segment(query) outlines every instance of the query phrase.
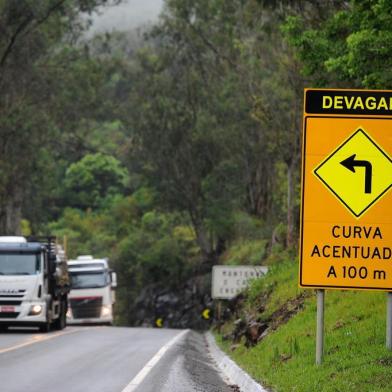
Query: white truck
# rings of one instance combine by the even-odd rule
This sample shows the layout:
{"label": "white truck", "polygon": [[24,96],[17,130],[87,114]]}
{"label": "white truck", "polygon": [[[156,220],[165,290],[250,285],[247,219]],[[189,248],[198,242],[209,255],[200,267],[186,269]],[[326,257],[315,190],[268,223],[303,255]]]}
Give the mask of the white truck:
{"label": "white truck", "polygon": [[107,259],[94,259],[91,255],[80,256],[75,260],[69,260],[68,265],[71,283],[71,290],[69,296],[69,308],[67,314],[67,324],[98,324],[113,325],[113,305],[115,301],[115,295],[114,290],[117,285],[117,280],[116,273],[110,270]]}
{"label": "white truck", "polygon": [[65,253],[57,243],[54,236],[29,238],[14,236],[12,237],[0,237],[0,329],[4,330],[11,326],[38,326],[42,332],[47,332],[52,328],[60,330],[66,326],[67,296],[70,288]]}

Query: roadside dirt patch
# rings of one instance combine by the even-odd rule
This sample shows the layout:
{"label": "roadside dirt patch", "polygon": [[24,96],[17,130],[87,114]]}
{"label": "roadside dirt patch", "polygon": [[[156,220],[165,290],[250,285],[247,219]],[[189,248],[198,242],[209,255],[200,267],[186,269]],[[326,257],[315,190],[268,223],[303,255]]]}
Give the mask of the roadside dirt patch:
{"label": "roadside dirt patch", "polygon": [[309,296],[305,292],[294,298],[289,300],[285,303],[275,312],[271,316],[267,322],[272,330],[276,330],[280,326],[286,323],[296,314],[302,309],[306,298]]}
{"label": "roadside dirt patch", "polygon": [[275,330],[280,326],[286,323],[302,309],[306,298],[309,297],[309,293],[304,292],[297,296],[287,301],[266,320],[261,321],[260,318],[256,319],[248,314],[234,322],[234,330],[229,334],[224,336],[224,339],[231,339],[235,344],[237,349],[238,345],[244,338],[246,347],[250,347],[255,345],[263,339],[271,330]]}

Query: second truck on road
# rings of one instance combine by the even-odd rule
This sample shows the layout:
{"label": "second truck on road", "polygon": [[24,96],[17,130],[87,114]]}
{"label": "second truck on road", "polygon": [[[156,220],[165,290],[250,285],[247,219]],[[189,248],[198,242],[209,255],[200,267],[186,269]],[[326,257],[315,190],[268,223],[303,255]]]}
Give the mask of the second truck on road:
{"label": "second truck on road", "polygon": [[71,291],[69,297],[69,307],[67,315],[67,324],[101,324],[112,325],[113,321],[113,305],[115,301],[114,290],[116,286],[116,274],[110,270],[107,259],[95,259],[91,256],[80,256],[75,260],[69,260],[68,265],[71,282]]}

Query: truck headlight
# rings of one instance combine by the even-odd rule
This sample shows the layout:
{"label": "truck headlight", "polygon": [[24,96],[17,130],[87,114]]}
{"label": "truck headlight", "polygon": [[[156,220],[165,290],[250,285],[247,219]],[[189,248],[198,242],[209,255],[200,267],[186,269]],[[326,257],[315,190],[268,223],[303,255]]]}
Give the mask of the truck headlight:
{"label": "truck headlight", "polygon": [[40,305],[32,305],[30,308],[29,315],[39,315],[42,311],[42,306]]}
{"label": "truck headlight", "polygon": [[109,316],[111,314],[111,310],[109,306],[103,306],[101,312],[101,316]]}
{"label": "truck headlight", "polygon": [[72,318],[72,313],[71,308],[68,308],[66,315],[67,318]]}

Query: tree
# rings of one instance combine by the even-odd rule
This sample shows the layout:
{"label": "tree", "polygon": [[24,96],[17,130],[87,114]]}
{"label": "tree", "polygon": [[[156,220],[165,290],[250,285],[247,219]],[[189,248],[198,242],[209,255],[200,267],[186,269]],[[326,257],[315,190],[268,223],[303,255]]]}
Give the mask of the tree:
{"label": "tree", "polygon": [[304,73],[313,80],[319,86],[329,86],[377,88],[388,88],[392,87],[391,58],[392,51],[391,40],[392,31],[391,24],[392,18],[391,14],[392,6],[390,2],[382,0],[372,1],[362,1],[352,0],[343,7],[334,8],[334,13],[330,13],[315,26],[310,28],[305,27],[306,20],[299,17],[288,18],[285,29],[292,45],[297,51],[299,59],[302,61]]}
{"label": "tree", "polygon": [[[161,22],[151,33],[153,48],[142,52],[134,106],[140,110],[133,117],[132,127],[141,152],[141,160],[146,161],[147,175],[154,180],[161,193],[172,207],[189,212],[206,259],[213,260],[219,247],[230,238],[230,231],[217,233],[218,227],[230,226],[232,211],[243,208],[273,225],[284,219],[274,204],[278,188],[275,173],[277,164],[284,162],[287,168],[286,216],[287,222],[287,244],[295,244],[297,201],[297,183],[299,175],[301,112],[303,79],[299,73],[298,63],[286,45],[279,29],[282,18],[254,1],[228,3],[220,0],[187,2],[182,0],[170,0]],[[219,192],[205,192],[214,183]],[[223,178],[219,173],[230,168],[231,172]]]}
{"label": "tree", "polygon": [[[80,48],[71,50],[69,44],[75,42],[75,37],[82,29],[79,12],[91,12],[96,6],[106,4],[106,0],[47,0],[38,2],[27,0],[16,1],[4,0],[0,2],[0,122],[0,232],[12,234],[20,232],[20,223],[26,201],[33,198],[41,206],[49,177],[53,175],[49,172],[48,157],[58,152],[62,133],[67,131],[61,113],[64,108],[57,106],[58,101],[67,102],[69,107],[73,102],[73,116],[78,113],[79,102],[76,98],[82,96],[83,92],[90,97],[86,102],[91,103],[95,96],[91,94],[91,90],[83,88],[91,78],[82,79],[76,94],[71,89],[71,83],[67,83],[67,89],[59,89],[62,83],[76,81],[75,72],[70,79],[71,71],[80,71],[68,66],[85,56]],[[42,216],[37,210],[32,212],[31,203],[26,209],[26,214],[35,217]],[[70,125],[72,116],[68,116],[67,121]],[[41,169],[43,173],[36,175]]]}
{"label": "tree", "polygon": [[107,199],[123,193],[128,184],[129,177],[126,169],[122,167],[120,162],[114,157],[99,153],[95,154],[88,154],[79,161],[71,164],[66,172],[64,182],[65,188],[68,193],[68,198],[67,205],[81,209],[101,207]]}

